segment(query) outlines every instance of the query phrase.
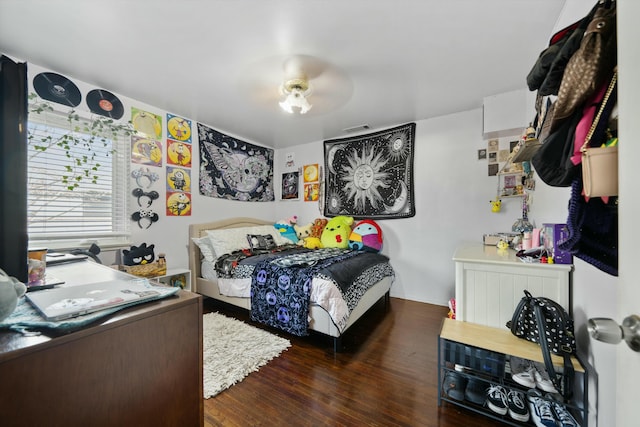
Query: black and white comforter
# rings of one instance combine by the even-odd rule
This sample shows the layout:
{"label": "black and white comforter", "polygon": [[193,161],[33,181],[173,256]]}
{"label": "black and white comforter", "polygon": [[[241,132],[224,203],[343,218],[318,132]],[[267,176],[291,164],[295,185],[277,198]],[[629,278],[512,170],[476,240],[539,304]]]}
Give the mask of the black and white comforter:
{"label": "black and white comforter", "polygon": [[[364,293],[374,284],[386,277],[395,275],[387,257],[381,254],[333,248],[310,250],[298,247],[292,248],[279,248],[277,253],[261,253],[253,256],[248,252],[238,252],[220,257],[216,263],[216,270],[219,278],[242,279],[251,278],[251,318],[297,335],[307,335],[309,299],[312,292],[315,299],[324,300],[318,303],[327,309],[339,330],[343,331],[348,319],[349,312],[355,307]],[[335,313],[325,307],[322,302],[332,306],[331,300],[336,298],[330,293],[339,293],[349,311],[342,313]],[[335,286],[327,287],[327,295],[320,294],[312,287],[324,286],[328,282]]]}

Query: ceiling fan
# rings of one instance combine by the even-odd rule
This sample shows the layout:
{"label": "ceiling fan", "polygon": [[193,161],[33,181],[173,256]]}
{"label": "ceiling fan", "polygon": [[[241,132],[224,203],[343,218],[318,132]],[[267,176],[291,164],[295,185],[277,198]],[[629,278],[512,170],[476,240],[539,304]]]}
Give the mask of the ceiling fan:
{"label": "ceiling fan", "polygon": [[240,77],[239,82],[240,89],[246,94],[253,104],[264,110],[280,114],[284,112],[304,114],[308,116],[316,116],[331,112],[343,105],[350,99],[353,93],[353,83],[344,70],[324,60],[308,55],[290,55],[269,57],[250,65]]}

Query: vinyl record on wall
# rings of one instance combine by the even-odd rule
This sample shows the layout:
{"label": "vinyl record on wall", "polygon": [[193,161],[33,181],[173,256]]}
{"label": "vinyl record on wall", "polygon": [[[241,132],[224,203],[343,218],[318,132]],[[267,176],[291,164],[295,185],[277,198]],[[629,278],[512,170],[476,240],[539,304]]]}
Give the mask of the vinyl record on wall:
{"label": "vinyl record on wall", "polygon": [[113,94],[105,90],[99,89],[95,89],[86,94],[86,102],[91,112],[117,120],[123,116],[124,110],[122,102]]}
{"label": "vinyl record on wall", "polygon": [[64,105],[74,107],[79,106],[81,99],[81,93],[77,86],[69,79],[61,75],[50,72],[44,72],[36,75],[33,80],[33,86],[38,95],[43,99],[55,102]]}

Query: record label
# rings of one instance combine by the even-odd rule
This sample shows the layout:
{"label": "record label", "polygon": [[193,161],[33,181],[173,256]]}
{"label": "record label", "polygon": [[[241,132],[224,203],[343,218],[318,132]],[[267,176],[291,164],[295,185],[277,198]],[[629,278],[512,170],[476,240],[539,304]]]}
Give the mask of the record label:
{"label": "record label", "polygon": [[50,72],[44,72],[35,76],[33,80],[33,85],[36,92],[41,98],[47,100],[68,106],[75,107],[79,105],[81,100],[81,93],[77,86],[69,79],[59,74]]}
{"label": "record label", "polygon": [[123,116],[124,112],[124,108],[122,102],[113,94],[105,90],[99,89],[95,89],[86,94],[86,102],[91,112],[117,120]]}
{"label": "record label", "polygon": [[107,100],[104,99],[99,101],[99,107],[103,110],[109,112],[113,110],[113,104]]}

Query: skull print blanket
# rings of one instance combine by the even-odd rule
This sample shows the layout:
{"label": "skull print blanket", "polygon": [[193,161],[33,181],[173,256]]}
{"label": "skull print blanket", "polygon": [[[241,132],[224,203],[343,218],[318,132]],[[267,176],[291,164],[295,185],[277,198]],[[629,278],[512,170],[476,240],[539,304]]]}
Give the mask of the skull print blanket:
{"label": "skull print blanket", "polygon": [[388,258],[380,254],[338,249],[299,252],[287,255],[281,254],[267,259],[263,258],[254,265],[251,283],[251,319],[296,335],[303,336],[308,335],[309,298],[312,278],[317,274],[332,278],[341,290],[350,309],[354,308],[360,296],[376,281],[387,275],[392,275],[393,271],[388,263]]}

